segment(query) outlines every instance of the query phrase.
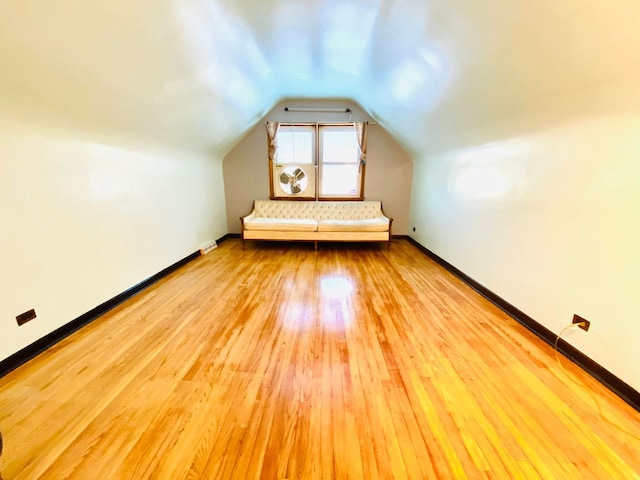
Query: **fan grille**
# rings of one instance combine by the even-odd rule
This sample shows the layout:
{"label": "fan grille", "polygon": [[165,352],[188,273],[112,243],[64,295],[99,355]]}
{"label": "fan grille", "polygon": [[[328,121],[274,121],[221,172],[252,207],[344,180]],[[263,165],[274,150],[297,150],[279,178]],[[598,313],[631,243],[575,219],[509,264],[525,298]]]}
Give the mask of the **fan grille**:
{"label": "fan grille", "polygon": [[306,173],[302,168],[295,166],[288,166],[283,169],[279,175],[280,187],[286,193],[290,195],[297,195],[302,193],[306,190],[308,183],[308,178]]}

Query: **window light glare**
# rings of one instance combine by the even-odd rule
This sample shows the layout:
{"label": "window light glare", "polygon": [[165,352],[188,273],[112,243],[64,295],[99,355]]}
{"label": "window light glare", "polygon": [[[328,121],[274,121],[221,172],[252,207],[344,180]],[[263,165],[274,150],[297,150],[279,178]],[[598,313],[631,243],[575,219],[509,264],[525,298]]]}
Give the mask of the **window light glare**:
{"label": "window light glare", "polygon": [[472,166],[463,170],[454,180],[454,188],[459,194],[476,199],[485,199],[499,198],[505,196],[511,189],[511,182],[507,175],[501,170],[494,166]]}

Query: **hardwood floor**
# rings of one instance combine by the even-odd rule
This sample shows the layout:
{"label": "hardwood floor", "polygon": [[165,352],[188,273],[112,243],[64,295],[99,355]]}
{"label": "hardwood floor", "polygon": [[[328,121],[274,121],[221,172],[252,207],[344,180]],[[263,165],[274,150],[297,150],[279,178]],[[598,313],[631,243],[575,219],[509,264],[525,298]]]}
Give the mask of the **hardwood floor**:
{"label": "hardwood floor", "polygon": [[601,418],[640,435],[639,414],[563,357],[566,373],[560,369],[549,347],[405,241],[394,241],[391,251],[377,245],[320,245],[316,253],[311,244],[252,244],[242,251],[239,240],[228,240],[207,256],[199,258],[0,380],[0,426],[6,443],[0,469],[5,479],[284,479],[421,479],[482,478],[505,479],[640,479],[640,442]]}

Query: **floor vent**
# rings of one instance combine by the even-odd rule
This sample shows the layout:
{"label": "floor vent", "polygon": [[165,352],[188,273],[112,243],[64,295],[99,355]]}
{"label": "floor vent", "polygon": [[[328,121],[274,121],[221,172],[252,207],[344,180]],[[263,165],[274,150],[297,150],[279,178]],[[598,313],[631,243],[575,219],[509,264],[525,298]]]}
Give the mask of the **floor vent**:
{"label": "floor vent", "polygon": [[204,244],[200,247],[200,251],[201,255],[205,255],[217,248],[218,245],[217,245],[216,241],[212,240]]}

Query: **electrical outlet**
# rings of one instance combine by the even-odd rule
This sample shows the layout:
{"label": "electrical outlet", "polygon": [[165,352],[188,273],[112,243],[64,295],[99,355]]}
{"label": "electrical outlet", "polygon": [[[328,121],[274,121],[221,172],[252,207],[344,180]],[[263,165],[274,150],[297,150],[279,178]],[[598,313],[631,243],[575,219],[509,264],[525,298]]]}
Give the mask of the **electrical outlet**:
{"label": "electrical outlet", "polygon": [[16,315],[16,320],[19,326],[20,326],[37,317],[35,310],[36,309],[32,309],[30,310],[25,312],[17,316]]}
{"label": "electrical outlet", "polygon": [[576,314],[574,314],[572,322],[572,324],[578,324],[579,328],[584,329],[582,330],[588,331],[590,327],[590,321],[587,320],[581,317]]}
{"label": "electrical outlet", "polygon": [[413,232],[417,231],[416,230],[416,227],[413,227]]}

